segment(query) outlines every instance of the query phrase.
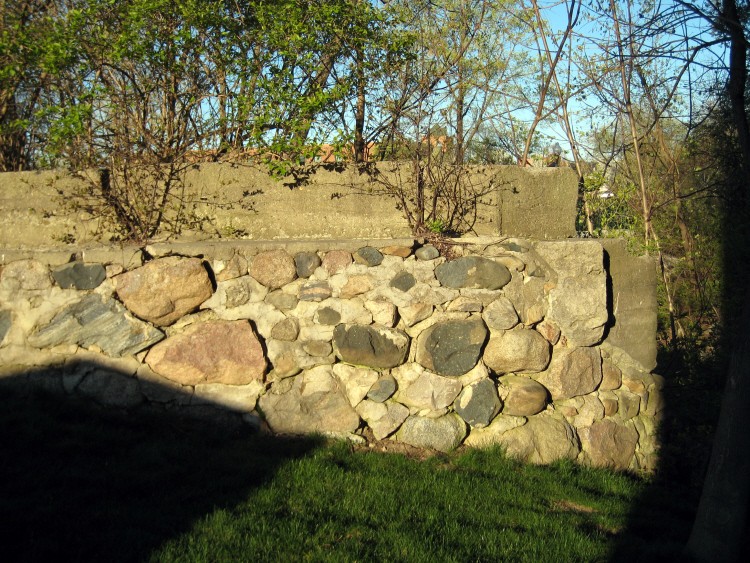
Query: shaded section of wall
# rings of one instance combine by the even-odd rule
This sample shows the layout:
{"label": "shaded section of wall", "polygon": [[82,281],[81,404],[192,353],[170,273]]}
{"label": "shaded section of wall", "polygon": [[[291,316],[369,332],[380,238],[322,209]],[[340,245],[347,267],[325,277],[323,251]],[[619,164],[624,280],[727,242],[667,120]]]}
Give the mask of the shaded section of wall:
{"label": "shaded section of wall", "polygon": [[[0,537],[5,561],[43,562],[60,560],[126,562],[150,560],[156,550],[194,529],[195,523],[220,509],[231,512],[271,482],[285,463],[311,455],[322,442],[316,438],[262,437],[236,415],[208,404],[199,407],[175,409],[155,403],[142,403],[124,411],[63,391],[63,382],[75,373],[96,373],[104,378],[129,380],[133,377],[110,365],[85,361],[75,366],[30,367],[11,377],[0,378],[0,396],[2,400],[0,446],[3,457],[0,466]],[[180,401],[179,390],[154,386],[150,392]]]}

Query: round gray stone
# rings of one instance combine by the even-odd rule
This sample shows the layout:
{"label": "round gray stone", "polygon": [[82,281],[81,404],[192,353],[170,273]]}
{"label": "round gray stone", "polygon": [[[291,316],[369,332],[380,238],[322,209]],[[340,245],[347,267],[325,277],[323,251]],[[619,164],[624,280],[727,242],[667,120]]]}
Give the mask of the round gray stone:
{"label": "round gray stone", "polygon": [[445,452],[451,451],[459,445],[466,436],[466,426],[463,420],[453,412],[438,418],[429,418],[418,416],[409,416],[397,433],[398,440],[416,447],[427,448]]}
{"label": "round gray stone", "polygon": [[340,324],[334,329],[333,340],[337,356],[343,361],[355,365],[361,365],[377,369],[387,369],[398,366],[405,361],[409,346],[409,337],[402,331],[395,329],[362,325],[352,325]]}
{"label": "round gray stone", "polygon": [[321,258],[314,252],[299,252],[294,257],[294,261],[298,278],[309,278],[321,264]]}
{"label": "round gray stone", "polygon": [[410,273],[405,271],[401,271],[390,281],[390,286],[401,291],[405,292],[412,288],[416,284],[416,280],[414,276]]}
{"label": "round gray stone", "polygon": [[442,286],[453,288],[470,288],[495,290],[500,289],[511,280],[511,274],[507,267],[495,261],[475,256],[468,256],[438,265],[435,270],[435,275]]}
{"label": "round gray stone", "polygon": [[481,428],[486,427],[499,412],[502,404],[498,396],[497,390],[492,380],[485,378],[464,388],[457,398],[454,404],[455,410],[463,420],[471,426],[477,428]]}
{"label": "round gray stone", "polygon": [[475,367],[480,357],[483,345],[487,337],[488,331],[481,318],[472,319],[441,322],[431,326],[419,336],[417,344],[417,361],[426,368],[438,374],[446,376],[461,376]]}
{"label": "round gray stone", "polygon": [[331,326],[336,325],[340,322],[341,318],[341,314],[337,311],[329,307],[323,307],[317,311],[317,323],[324,325],[329,325]]}
{"label": "round gray stone", "polygon": [[418,260],[429,261],[437,258],[441,255],[435,246],[429,244],[419,248],[415,251],[415,255]]}
{"label": "round gray stone", "polygon": [[384,374],[372,385],[367,394],[367,398],[372,401],[379,403],[382,403],[391,397],[395,392],[397,388],[397,383],[394,377],[389,374]]}
{"label": "round gray stone", "polygon": [[355,263],[362,264],[371,267],[381,264],[383,260],[383,254],[378,250],[373,247],[367,246],[356,251],[353,256]]}

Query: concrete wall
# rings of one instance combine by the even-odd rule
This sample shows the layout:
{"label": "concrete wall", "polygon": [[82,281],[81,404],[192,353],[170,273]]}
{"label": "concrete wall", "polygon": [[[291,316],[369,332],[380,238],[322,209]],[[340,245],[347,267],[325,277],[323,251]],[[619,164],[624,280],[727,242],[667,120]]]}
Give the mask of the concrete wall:
{"label": "concrete wall", "polygon": [[[258,240],[313,239],[384,239],[412,235],[395,199],[389,197],[383,183],[375,180],[373,174],[362,173],[354,168],[335,170],[319,169],[293,187],[291,178],[278,183],[258,166],[231,164],[203,164],[188,171],[184,192],[175,193],[167,214],[174,214],[178,202],[183,202],[182,214],[191,218],[180,233],[161,232],[155,240],[215,240],[220,238]],[[470,191],[477,194],[474,234],[524,236],[539,239],[551,239],[575,236],[577,178],[569,168],[526,169],[510,166],[470,168]],[[72,242],[78,248],[109,242],[112,234],[97,216],[88,212],[87,184],[63,171],[0,173],[0,248],[30,248],[63,247]],[[412,180],[408,164],[380,163],[379,170],[390,184],[406,186]]]}

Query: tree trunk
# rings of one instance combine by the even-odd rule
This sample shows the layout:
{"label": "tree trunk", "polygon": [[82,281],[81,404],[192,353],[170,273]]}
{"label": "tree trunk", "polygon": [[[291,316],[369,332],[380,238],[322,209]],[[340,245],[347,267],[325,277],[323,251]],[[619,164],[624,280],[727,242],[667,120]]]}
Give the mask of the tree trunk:
{"label": "tree trunk", "polygon": [[[704,484],[696,517],[686,548],[687,553],[698,560],[715,563],[739,561],[746,537],[748,499],[748,480],[750,476],[750,435],[746,426],[750,418],[750,381],[747,376],[750,365],[750,332],[745,328],[738,336],[734,344],[710,461]],[[744,300],[743,319],[750,313],[750,291],[746,291]]]}
{"label": "tree trunk", "polygon": [[[746,428],[750,414],[750,330],[747,325],[747,317],[750,313],[750,287],[742,275],[727,285],[727,291],[741,292],[744,296],[743,311],[732,347],[726,383],[710,461],[693,527],[686,548],[687,553],[701,561],[722,562],[740,561],[747,532],[748,503],[750,499],[750,433]],[[728,35],[730,46],[729,80],[727,85],[742,155],[743,189],[729,198],[733,218],[741,223],[747,216],[748,198],[746,193],[750,188],[750,137],[744,97],[747,77],[747,43],[735,0],[724,0],[721,14],[717,15]],[[745,246],[747,241],[730,241],[741,248]]]}

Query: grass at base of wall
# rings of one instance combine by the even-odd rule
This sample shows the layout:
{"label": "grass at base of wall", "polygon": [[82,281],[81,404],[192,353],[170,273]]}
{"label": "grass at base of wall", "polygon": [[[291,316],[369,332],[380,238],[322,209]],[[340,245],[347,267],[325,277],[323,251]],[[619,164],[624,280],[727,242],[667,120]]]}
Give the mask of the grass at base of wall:
{"label": "grass at base of wall", "polygon": [[169,413],[125,413],[46,395],[23,397],[3,393],[0,419],[0,541],[4,561],[426,561],[565,561],[666,560],[678,554],[692,518],[694,499],[677,491],[653,489],[654,482],[625,474],[585,468],[567,462],[545,467],[525,465],[506,459],[500,450],[466,451],[419,460],[397,454],[379,453],[317,438],[288,440],[248,436],[244,430],[203,421],[182,420]]}

